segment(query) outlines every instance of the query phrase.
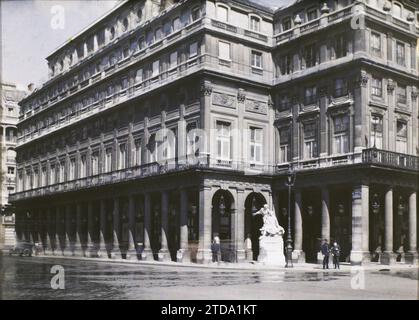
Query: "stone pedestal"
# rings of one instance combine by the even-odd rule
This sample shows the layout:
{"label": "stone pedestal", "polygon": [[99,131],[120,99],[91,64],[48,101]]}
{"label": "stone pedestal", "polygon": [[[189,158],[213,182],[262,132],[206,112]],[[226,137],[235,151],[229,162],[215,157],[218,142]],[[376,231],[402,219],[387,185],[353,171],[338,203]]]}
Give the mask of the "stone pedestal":
{"label": "stone pedestal", "polygon": [[158,261],[163,262],[171,261],[170,253],[169,250],[165,249],[161,249],[160,251],[159,249],[158,256]]}
{"label": "stone pedestal", "polygon": [[141,260],[144,261],[154,261],[154,258],[152,250],[148,249],[144,249],[141,253]]}
{"label": "stone pedestal", "polygon": [[282,236],[276,236],[272,237],[261,237],[259,243],[260,248],[260,252],[258,258],[258,262],[268,265],[276,265],[284,267],[286,263],[284,254],[283,241]]}
{"label": "stone pedestal", "polygon": [[396,263],[396,255],[394,252],[384,251],[381,256],[380,263],[384,265],[392,265]]}
{"label": "stone pedestal", "polygon": [[297,263],[297,264],[301,263],[305,263],[305,255],[304,251],[300,250],[293,250],[292,255],[292,259],[293,263]]}
{"label": "stone pedestal", "polygon": [[408,251],[410,252],[405,253],[405,263],[408,264],[414,265],[418,265],[418,252]]}

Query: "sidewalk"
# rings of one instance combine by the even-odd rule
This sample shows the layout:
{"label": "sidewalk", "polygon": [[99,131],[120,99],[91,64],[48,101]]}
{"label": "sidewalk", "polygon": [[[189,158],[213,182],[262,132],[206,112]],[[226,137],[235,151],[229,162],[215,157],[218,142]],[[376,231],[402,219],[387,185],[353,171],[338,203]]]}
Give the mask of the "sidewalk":
{"label": "sidewalk", "polygon": [[[97,258],[78,257],[68,256],[50,256],[40,255],[38,256],[32,256],[32,258],[39,259],[62,259],[105,263],[120,264],[135,265],[153,267],[164,267],[187,268],[197,269],[243,271],[286,271],[309,272],[349,272],[354,269],[360,269],[381,271],[404,270],[409,269],[414,270],[418,270],[419,266],[399,263],[392,265],[382,265],[378,263],[368,263],[361,266],[353,266],[348,263],[340,263],[340,269],[333,269],[333,264],[328,265],[330,269],[323,269],[321,264],[301,263],[293,265],[293,268],[286,268],[282,266],[266,265],[256,262],[232,263],[225,262],[204,264],[190,263],[167,262],[132,260],[119,259]],[[3,256],[8,253],[3,252]]]}

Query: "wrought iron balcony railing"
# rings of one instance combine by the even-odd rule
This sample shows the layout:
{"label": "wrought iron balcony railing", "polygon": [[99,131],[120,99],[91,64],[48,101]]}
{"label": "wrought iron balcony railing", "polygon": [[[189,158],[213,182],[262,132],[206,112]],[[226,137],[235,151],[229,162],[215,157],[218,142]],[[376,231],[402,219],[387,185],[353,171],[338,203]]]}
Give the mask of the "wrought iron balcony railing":
{"label": "wrought iron balcony railing", "polygon": [[281,174],[287,171],[290,165],[298,172],[341,166],[360,164],[366,164],[408,170],[417,172],[419,169],[419,157],[411,155],[403,154],[374,148],[366,149],[359,153],[352,153],[335,155],[304,160],[300,160],[276,165],[260,163],[253,163],[246,161],[239,161],[213,158],[206,154],[201,155],[197,157],[192,161],[181,161],[178,159],[174,159],[163,164],[155,162],[143,165],[131,167],[120,170],[102,173],[96,175],[36,188],[15,193],[10,195],[9,200],[14,201],[36,197],[45,196],[57,193],[82,190],[87,188],[96,187],[130,181],[147,177],[160,175],[192,169],[213,169],[240,172],[249,175],[263,175],[272,176],[276,174]]}

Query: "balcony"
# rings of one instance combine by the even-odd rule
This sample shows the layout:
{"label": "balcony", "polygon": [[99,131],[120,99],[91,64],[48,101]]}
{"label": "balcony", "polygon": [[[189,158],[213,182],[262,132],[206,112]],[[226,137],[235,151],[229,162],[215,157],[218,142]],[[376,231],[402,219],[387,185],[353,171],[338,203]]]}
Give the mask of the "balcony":
{"label": "balcony", "polygon": [[363,150],[362,157],[362,162],[369,164],[394,168],[411,170],[418,171],[419,169],[419,157],[416,156],[389,151],[372,148]]}

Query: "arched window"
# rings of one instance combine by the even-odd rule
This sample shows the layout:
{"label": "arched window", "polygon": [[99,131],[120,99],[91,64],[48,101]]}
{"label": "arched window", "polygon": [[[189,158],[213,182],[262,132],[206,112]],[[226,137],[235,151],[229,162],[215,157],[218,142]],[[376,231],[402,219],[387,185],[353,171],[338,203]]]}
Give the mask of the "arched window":
{"label": "arched window", "polygon": [[229,20],[229,11],[228,7],[227,7],[223,5],[219,5],[218,3],[217,7],[216,16],[217,14],[217,19],[224,22],[228,22]]}
{"label": "arched window", "polygon": [[398,18],[402,18],[403,17],[402,14],[402,8],[401,4],[397,3],[393,3],[393,15]]}
{"label": "arched window", "polygon": [[124,32],[127,31],[127,30],[129,26],[129,22],[127,18],[124,18],[123,23],[123,30]]}
{"label": "arched window", "polygon": [[256,32],[260,32],[260,25],[261,19],[259,17],[252,15],[251,17],[250,15],[249,28],[249,29]]}

